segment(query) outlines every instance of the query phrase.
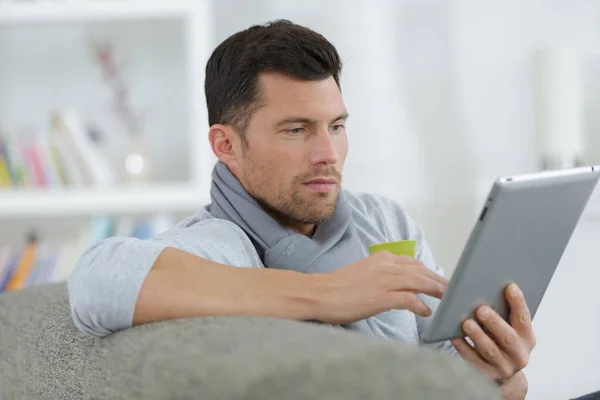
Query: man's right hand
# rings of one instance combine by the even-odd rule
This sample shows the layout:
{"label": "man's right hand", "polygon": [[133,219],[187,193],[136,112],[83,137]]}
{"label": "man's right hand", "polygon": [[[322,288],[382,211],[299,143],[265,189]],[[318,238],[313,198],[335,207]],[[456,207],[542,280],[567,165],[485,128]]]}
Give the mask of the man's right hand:
{"label": "man's right hand", "polygon": [[423,293],[440,299],[447,287],[448,281],[425,266],[418,260],[407,257],[399,256],[384,251],[375,253],[365,258],[330,273],[317,274],[322,303],[319,319],[324,322],[334,324],[344,324],[361,320],[391,309],[405,309],[425,317],[431,315],[431,311],[416,294]]}

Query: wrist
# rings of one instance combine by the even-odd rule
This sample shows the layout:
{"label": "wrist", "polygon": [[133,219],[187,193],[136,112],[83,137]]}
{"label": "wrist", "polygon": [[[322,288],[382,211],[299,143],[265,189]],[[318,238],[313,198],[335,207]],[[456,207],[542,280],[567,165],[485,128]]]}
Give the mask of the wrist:
{"label": "wrist", "polygon": [[252,276],[251,282],[246,282],[245,296],[246,300],[242,302],[248,309],[245,313],[256,315],[261,315],[299,320],[321,320],[323,313],[323,286],[321,274],[307,274],[294,271],[267,269],[254,270],[249,269],[242,271]]}
{"label": "wrist", "polygon": [[315,274],[306,274],[307,280],[307,293],[309,300],[311,317],[310,319],[323,322],[327,322],[327,311],[329,308],[326,300],[327,296],[326,296],[329,279],[331,274],[327,273],[317,273]]}
{"label": "wrist", "polygon": [[322,273],[313,274],[299,273],[295,273],[299,275],[294,277],[294,281],[298,283],[296,290],[292,291],[288,294],[288,300],[294,304],[298,310],[300,315],[299,319],[306,320],[312,320],[323,321],[325,305],[324,299],[324,295],[326,283],[326,274]]}

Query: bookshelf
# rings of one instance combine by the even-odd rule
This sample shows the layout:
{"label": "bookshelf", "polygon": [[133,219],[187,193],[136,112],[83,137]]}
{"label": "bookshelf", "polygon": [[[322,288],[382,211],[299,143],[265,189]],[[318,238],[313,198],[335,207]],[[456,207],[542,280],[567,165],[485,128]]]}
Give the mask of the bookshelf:
{"label": "bookshelf", "polygon": [[[137,51],[141,37],[158,30],[165,34],[155,33],[149,39],[160,43],[138,51],[140,62],[130,62],[129,76],[144,75],[146,80],[132,79],[133,93],[138,89],[137,100],[151,98],[156,102],[145,110],[147,115],[159,114],[161,119],[149,119],[148,137],[151,164],[155,165],[155,176],[141,185],[119,184],[107,188],[83,187],[48,189],[24,187],[0,188],[0,220],[37,217],[83,216],[100,213],[121,214],[157,211],[192,212],[207,201],[210,182],[210,171],[215,160],[206,138],[207,117],[203,93],[204,65],[212,49],[212,1],[82,1],[69,0],[65,1],[0,2],[0,50],[6,58],[0,61],[0,75],[5,74],[5,82],[0,77],[0,130],[3,123],[16,124],[26,120],[38,125],[44,125],[58,91],[52,75],[40,76],[40,72],[21,61],[28,60],[16,48],[24,42],[30,44],[29,51],[43,59],[45,46],[54,45],[57,56],[47,60],[59,63],[76,79],[91,81],[95,72],[78,76],[78,68],[89,67],[82,58],[62,50],[61,40],[87,34],[104,35],[116,42],[122,42]],[[107,105],[93,98],[102,86],[98,82],[83,87],[89,94],[64,95],[58,101],[68,104],[85,104],[88,116],[100,109],[104,112]],[[165,66],[156,58],[149,58],[144,54],[163,50],[181,42],[181,50],[168,53],[176,56]],[[164,93],[181,100],[172,106],[171,113],[163,110]],[[33,101],[21,93],[21,88],[26,92],[34,90],[40,93]],[[40,36],[46,37],[38,46],[29,38]],[[178,87],[178,92],[169,91],[160,86]],[[152,86],[159,87],[153,93],[143,88]],[[156,72],[163,69],[170,75],[164,77]],[[14,66],[25,66],[23,73]],[[125,59],[136,56],[127,53]],[[170,79],[180,74],[183,78]],[[68,88],[63,92],[74,92]]]}
{"label": "bookshelf", "polygon": [[[36,258],[28,261],[29,277],[14,287],[20,287],[66,279],[82,251],[93,243],[113,235],[147,238],[164,231],[184,217],[196,213],[209,202],[210,176],[215,159],[207,139],[207,119],[203,85],[205,63],[213,49],[213,2],[209,0],[194,1],[180,0],[68,0],[54,1],[37,0],[33,1],[0,1],[0,183],[0,293],[25,261],[27,251],[33,251]],[[137,152],[132,143],[143,143],[143,157],[151,167],[148,174],[135,179],[127,175],[126,155]],[[119,112],[119,107],[131,112],[139,123],[133,131]],[[89,171],[105,164],[113,174],[94,174]],[[104,59],[106,49],[110,50],[111,64]],[[75,174],[71,167],[76,164],[84,168]],[[115,66],[119,73],[111,75],[110,66]],[[57,126],[67,127],[59,137]],[[76,174],[85,179],[70,179]]]}

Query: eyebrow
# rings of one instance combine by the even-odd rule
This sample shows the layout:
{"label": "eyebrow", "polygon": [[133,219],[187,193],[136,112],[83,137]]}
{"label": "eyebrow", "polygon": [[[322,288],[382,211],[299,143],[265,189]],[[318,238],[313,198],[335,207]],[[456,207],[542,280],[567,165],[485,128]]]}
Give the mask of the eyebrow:
{"label": "eyebrow", "polygon": [[[313,123],[316,121],[314,120],[309,118],[301,117],[290,117],[285,119],[278,122],[275,126],[276,127],[280,127],[287,124],[294,123]],[[336,121],[348,119],[349,115],[346,111],[344,113],[333,119],[329,122],[332,123]]]}

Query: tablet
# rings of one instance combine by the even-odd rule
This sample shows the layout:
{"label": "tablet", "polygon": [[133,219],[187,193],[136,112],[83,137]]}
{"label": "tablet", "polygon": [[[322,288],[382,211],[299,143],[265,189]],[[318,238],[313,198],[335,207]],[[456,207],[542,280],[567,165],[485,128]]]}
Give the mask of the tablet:
{"label": "tablet", "polygon": [[554,272],[600,176],[600,166],[587,167],[502,178],[495,181],[461,256],[456,269],[428,328],[421,338],[426,344],[465,336],[462,330],[462,323],[465,319],[474,317],[474,312],[479,306],[487,304],[508,321],[509,308],[504,293],[505,287],[511,282],[516,282],[523,292],[533,318]]}

